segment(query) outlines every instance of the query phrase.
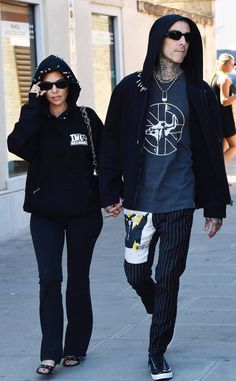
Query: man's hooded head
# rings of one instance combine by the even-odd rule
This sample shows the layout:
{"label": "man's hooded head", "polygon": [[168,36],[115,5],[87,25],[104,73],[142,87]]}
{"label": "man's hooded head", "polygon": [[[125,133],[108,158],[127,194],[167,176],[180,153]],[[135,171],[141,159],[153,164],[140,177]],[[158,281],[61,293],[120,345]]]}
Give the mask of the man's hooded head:
{"label": "man's hooded head", "polygon": [[202,41],[201,36],[199,30],[197,26],[192,20],[177,14],[172,14],[161,17],[155,21],[150,31],[147,52],[143,67],[142,76],[142,84],[147,87],[150,80],[157,61],[160,53],[165,35],[169,30],[172,25],[178,21],[183,21],[187,22],[190,28],[191,38],[187,54],[181,66],[184,71],[186,76],[193,84],[198,85],[200,84],[203,78],[203,64]]}

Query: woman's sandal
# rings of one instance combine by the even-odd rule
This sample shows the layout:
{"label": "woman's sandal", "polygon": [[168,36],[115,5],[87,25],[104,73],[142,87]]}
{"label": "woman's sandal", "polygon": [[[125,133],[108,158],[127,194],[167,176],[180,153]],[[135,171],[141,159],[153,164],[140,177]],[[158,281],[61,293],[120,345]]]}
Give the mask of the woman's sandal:
{"label": "woman's sandal", "polygon": [[56,364],[52,365],[48,365],[48,364],[41,363],[39,367],[36,369],[36,373],[40,375],[47,376],[52,375],[54,373]]}
{"label": "woman's sandal", "polygon": [[71,367],[79,365],[81,363],[83,359],[83,357],[79,356],[66,356],[63,361],[62,364],[65,367]]}

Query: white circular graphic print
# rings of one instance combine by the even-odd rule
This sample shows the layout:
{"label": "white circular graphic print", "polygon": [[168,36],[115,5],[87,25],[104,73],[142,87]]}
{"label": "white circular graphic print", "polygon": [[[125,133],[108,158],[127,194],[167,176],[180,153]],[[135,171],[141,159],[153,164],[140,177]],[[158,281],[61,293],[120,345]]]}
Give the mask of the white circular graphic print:
{"label": "white circular graphic print", "polygon": [[167,103],[159,103],[150,105],[147,119],[147,123],[145,133],[144,149],[150,153],[154,155],[162,156],[169,155],[177,150],[177,142],[181,139],[182,135],[183,128],[185,123],[185,119],[183,114],[179,108],[171,104]]}

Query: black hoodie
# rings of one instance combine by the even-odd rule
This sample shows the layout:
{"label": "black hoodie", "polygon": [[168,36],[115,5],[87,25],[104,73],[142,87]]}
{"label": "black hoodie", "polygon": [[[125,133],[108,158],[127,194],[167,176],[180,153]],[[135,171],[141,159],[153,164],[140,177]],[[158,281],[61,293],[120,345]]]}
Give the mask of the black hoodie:
{"label": "black hoodie", "polygon": [[100,171],[100,188],[103,206],[111,205],[118,202],[120,197],[124,198],[124,206],[129,209],[136,209],[136,201],[140,179],[145,126],[148,108],[151,78],[162,44],[164,35],[169,29],[171,25],[180,20],[188,22],[191,32],[191,42],[185,59],[181,66],[185,74],[188,99],[190,107],[190,127],[193,161],[193,169],[195,177],[195,202],[196,208],[204,208],[204,215],[210,217],[225,217],[226,204],[230,203],[230,197],[224,165],[221,143],[220,126],[218,110],[214,94],[203,78],[203,60],[201,35],[196,25],[192,20],[175,14],[171,14],[160,18],[154,22],[150,32],[147,52],[142,71],[130,74],[121,81],[114,90],[110,102],[106,119],[102,149]]}
{"label": "black hoodie", "polygon": [[[65,61],[55,55],[51,55],[42,61],[36,71],[32,84],[42,81],[44,76],[49,72],[60,71],[69,84],[68,105],[68,109],[57,118],[49,112],[48,102],[45,97],[37,96],[33,93],[29,93],[29,102],[22,107],[20,117],[8,139],[8,145],[9,151],[28,161],[29,165],[26,184],[26,190],[24,206],[25,211],[51,217],[75,216],[79,214],[100,210],[100,201],[99,197],[97,179],[93,174],[93,160],[87,126],[84,121],[81,110],[76,104],[81,89],[77,80],[70,68]],[[92,109],[86,108],[91,123],[93,139],[97,158],[99,161],[99,149],[103,124]]]}

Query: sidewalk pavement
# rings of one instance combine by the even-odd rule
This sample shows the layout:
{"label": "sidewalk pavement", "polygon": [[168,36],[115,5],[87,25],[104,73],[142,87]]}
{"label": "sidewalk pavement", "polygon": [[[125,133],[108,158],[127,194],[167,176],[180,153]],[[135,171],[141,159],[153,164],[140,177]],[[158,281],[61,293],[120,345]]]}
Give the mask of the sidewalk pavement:
{"label": "sidewalk pavement", "polygon": [[[194,223],[187,268],[181,280],[176,328],[174,338],[165,355],[173,370],[175,381],[236,381],[236,206],[228,206],[228,217],[224,222],[222,229],[214,239],[209,239],[203,228],[205,223],[200,210],[195,213]],[[94,314],[94,329],[86,360],[78,367],[69,369],[58,366],[51,379],[67,381],[146,381],[151,380],[147,364],[147,355],[150,320],[137,296],[127,283],[123,270],[123,243],[124,237],[123,220],[122,216],[115,219],[105,219],[103,231],[96,245],[91,271],[91,286]],[[40,329],[38,315],[38,274],[30,234],[26,234],[13,240],[0,244],[0,381],[37,381],[44,378],[35,374],[35,370],[39,363]],[[229,165],[229,175],[236,175],[236,160]],[[230,187],[233,200],[236,205],[236,183]]]}

